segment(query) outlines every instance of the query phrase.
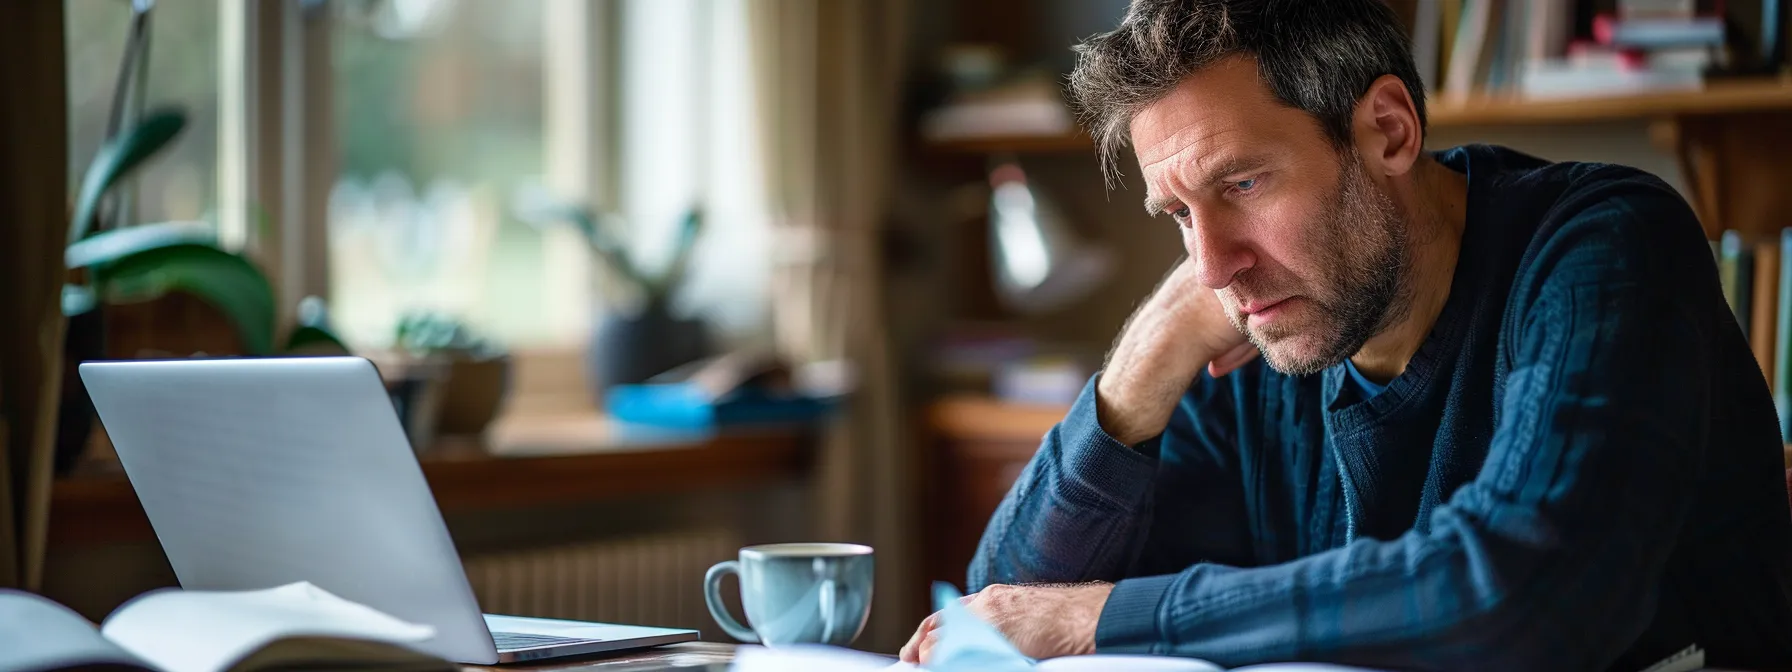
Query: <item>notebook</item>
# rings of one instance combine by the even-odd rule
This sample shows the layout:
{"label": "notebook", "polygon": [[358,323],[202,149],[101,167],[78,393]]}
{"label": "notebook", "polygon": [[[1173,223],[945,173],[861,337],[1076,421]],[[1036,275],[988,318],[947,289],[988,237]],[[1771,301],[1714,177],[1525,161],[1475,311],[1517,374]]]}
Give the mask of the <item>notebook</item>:
{"label": "notebook", "polygon": [[331,594],[309,583],[300,582],[269,589],[252,591],[188,591],[169,589],[148,592],[118,607],[98,628],[65,606],[35,594],[10,590],[0,591],[0,672],[27,672],[105,667],[168,672],[259,672],[278,669],[382,670],[396,672],[457,670],[458,666],[408,647],[434,637],[433,627],[409,623]]}

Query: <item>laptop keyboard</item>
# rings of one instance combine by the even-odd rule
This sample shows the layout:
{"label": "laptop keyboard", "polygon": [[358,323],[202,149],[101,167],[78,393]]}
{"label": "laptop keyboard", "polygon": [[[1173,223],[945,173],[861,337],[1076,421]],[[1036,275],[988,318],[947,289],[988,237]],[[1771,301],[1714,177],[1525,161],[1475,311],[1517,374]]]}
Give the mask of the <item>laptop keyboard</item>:
{"label": "laptop keyboard", "polygon": [[563,637],[533,634],[493,631],[491,634],[497,649],[501,651],[509,651],[557,645],[566,645],[602,641],[597,639]]}

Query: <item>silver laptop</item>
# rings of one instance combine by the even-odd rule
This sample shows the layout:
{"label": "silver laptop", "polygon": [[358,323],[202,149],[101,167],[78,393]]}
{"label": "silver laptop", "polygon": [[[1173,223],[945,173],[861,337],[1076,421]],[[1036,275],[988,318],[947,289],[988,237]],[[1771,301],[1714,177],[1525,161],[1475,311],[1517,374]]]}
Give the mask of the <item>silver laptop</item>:
{"label": "silver laptop", "polygon": [[374,366],[364,358],[320,358],[89,362],[78,369],[127,475],[183,588],[201,590],[261,589],[304,579],[340,596],[409,621],[434,626],[437,636],[419,649],[460,663],[490,664],[645,647],[698,639],[696,631],[481,614],[445,524]]}

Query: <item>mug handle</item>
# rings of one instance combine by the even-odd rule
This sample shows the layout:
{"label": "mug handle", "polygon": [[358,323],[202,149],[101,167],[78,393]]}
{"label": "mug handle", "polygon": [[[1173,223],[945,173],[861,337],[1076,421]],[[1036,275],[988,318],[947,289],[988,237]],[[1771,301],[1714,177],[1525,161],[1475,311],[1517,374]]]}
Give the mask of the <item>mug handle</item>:
{"label": "mug handle", "polygon": [[818,606],[823,624],[822,642],[831,644],[836,626],[835,609],[837,602],[838,585],[836,581],[829,579],[821,582],[818,598]]}
{"label": "mug handle", "polygon": [[707,571],[704,582],[704,592],[707,606],[712,616],[721,628],[730,635],[743,642],[750,643],[759,643],[759,638],[753,630],[742,625],[729,614],[719,594],[720,582],[723,576],[730,573],[739,574],[739,565],[737,561],[730,560],[715,564]]}

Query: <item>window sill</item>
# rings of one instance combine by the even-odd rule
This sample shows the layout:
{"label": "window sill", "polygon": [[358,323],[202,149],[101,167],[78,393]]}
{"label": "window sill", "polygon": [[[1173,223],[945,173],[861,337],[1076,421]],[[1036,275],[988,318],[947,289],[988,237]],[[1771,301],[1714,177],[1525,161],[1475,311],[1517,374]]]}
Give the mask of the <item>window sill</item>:
{"label": "window sill", "polygon": [[[810,472],[814,432],[802,426],[731,429],[705,434],[659,430],[622,425],[589,413],[565,415],[508,415],[493,426],[486,438],[444,437],[418,456],[438,506],[447,513],[583,503],[635,496],[746,488],[800,480]],[[54,482],[48,545],[52,548],[151,541],[156,538],[130,485],[116,462],[97,460]]]}

